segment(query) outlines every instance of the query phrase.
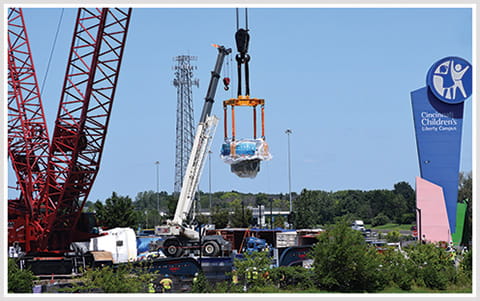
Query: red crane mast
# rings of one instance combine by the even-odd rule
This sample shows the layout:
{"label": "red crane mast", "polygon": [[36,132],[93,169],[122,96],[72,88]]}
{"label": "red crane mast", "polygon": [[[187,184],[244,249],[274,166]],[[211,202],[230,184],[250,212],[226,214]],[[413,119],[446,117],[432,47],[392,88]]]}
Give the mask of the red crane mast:
{"label": "red crane mast", "polygon": [[[26,235],[24,247],[27,252],[65,252],[71,242],[87,239],[89,235],[76,230],[83,208],[98,171],[114,97],[132,9],[106,8],[80,8],[78,11],[62,93],[51,144],[48,149],[48,162],[42,174],[47,178],[42,182],[43,188],[37,202],[26,200],[27,205],[31,208],[31,213],[25,212],[24,228],[26,233],[35,233],[35,236]],[[10,156],[13,165],[16,156],[15,149],[10,149]],[[24,110],[26,102],[18,102],[18,111]],[[9,69],[13,69],[13,63],[16,59],[9,59]],[[14,167],[18,178],[25,177],[19,171]],[[24,128],[17,130],[26,135]],[[16,112],[9,105],[9,112]],[[16,237],[12,234],[9,244]],[[13,216],[9,211],[9,220]],[[21,29],[25,32],[24,23]],[[40,114],[44,118],[43,110]],[[13,128],[9,125],[9,132]],[[27,178],[26,182],[32,180]],[[14,80],[9,78],[9,82]]]}

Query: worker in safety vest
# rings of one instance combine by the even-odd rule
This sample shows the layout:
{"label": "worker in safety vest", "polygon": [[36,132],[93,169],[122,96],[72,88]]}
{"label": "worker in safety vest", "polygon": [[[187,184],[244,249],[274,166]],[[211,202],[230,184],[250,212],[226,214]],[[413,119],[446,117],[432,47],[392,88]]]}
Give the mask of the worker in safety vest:
{"label": "worker in safety vest", "polygon": [[198,282],[198,273],[195,273],[192,281],[193,283],[194,284]]}
{"label": "worker in safety vest", "polygon": [[257,280],[258,278],[258,272],[256,267],[252,267],[254,268],[248,268],[247,271],[247,279],[251,281],[253,280]]}
{"label": "worker in safety vest", "polygon": [[257,280],[258,278],[258,272],[256,268],[257,267],[254,267],[252,273],[252,280]]}
{"label": "worker in safety vest", "polygon": [[238,284],[239,280],[238,279],[238,274],[236,269],[233,269],[232,272],[232,282],[234,285]]}
{"label": "worker in safety vest", "polygon": [[148,293],[155,293],[155,288],[153,283],[151,281],[149,284],[148,282],[148,286],[147,290],[148,288]]}
{"label": "worker in safety vest", "polygon": [[162,292],[165,293],[169,293],[171,290],[173,282],[172,279],[170,279],[168,274],[165,274],[164,278],[159,282],[162,288]]}
{"label": "worker in safety vest", "polygon": [[456,251],[452,248],[451,252],[450,250],[449,258],[452,263],[455,264],[456,256]]}

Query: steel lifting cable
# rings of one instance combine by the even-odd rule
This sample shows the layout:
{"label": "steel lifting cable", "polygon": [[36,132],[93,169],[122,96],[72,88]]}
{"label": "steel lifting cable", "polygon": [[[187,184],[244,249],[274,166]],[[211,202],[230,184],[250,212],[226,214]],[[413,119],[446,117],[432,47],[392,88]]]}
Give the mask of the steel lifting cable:
{"label": "steel lifting cable", "polygon": [[[239,10],[240,9],[236,8],[236,28],[237,32],[239,28]],[[245,8],[245,27],[247,28],[245,28],[248,32],[248,10],[249,9]]]}
{"label": "steel lifting cable", "polygon": [[[228,72],[229,76],[232,76],[233,72],[233,66],[232,68],[233,62],[233,57],[230,57],[227,61],[229,71],[228,69]],[[233,89],[231,89],[230,94],[230,98],[233,98],[235,95]]]}
{"label": "steel lifting cable", "polygon": [[42,95],[46,81],[49,71],[54,51],[58,37],[59,32],[62,21],[63,20],[64,8],[62,8],[56,31],[55,36],[48,60],[46,69],[45,74],[43,78],[40,92]]}
{"label": "steel lifting cable", "polygon": [[237,32],[239,28],[239,15],[238,8],[236,8],[236,28]]}

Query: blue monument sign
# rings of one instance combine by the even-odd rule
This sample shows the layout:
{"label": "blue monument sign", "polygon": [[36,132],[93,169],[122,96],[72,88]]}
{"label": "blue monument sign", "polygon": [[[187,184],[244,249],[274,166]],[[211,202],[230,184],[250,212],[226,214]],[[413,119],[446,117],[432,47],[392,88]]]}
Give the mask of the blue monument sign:
{"label": "blue monument sign", "polygon": [[421,177],[443,188],[445,202],[451,233],[455,233],[457,199],[458,195],[458,179],[461,149],[461,141],[464,101],[472,94],[472,66],[462,58],[454,57],[448,57],[435,62],[427,73],[427,86],[411,92],[411,97]]}

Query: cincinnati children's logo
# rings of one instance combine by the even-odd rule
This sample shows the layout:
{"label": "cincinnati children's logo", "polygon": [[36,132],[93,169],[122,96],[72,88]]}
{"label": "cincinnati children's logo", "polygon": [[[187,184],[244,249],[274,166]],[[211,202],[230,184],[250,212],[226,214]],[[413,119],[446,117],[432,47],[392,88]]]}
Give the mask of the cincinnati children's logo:
{"label": "cincinnati children's logo", "polygon": [[467,99],[472,94],[472,68],[469,62],[459,57],[448,57],[436,62],[430,69],[427,75],[427,84],[434,95],[440,100],[447,103],[452,104],[460,103]]}

